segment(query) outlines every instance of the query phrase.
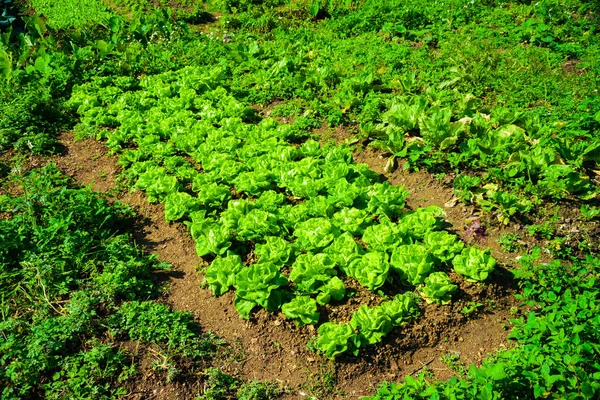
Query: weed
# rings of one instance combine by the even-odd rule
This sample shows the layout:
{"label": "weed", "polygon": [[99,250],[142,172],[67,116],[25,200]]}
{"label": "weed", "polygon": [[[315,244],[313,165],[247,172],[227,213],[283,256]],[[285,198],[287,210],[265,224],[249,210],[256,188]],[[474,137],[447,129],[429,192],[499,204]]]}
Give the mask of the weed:
{"label": "weed", "polygon": [[460,353],[456,352],[451,352],[453,353],[448,353],[441,356],[440,360],[445,364],[454,372],[460,377],[466,377],[467,373],[467,367],[465,363],[460,359]]}
{"label": "weed", "polygon": [[521,236],[518,234],[509,233],[505,233],[498,239],[498,243],[499,243],[503,251],[512,253],[517,252],[522,248],[521,240]]}
{"label": "weed", "polygon": [[483,307],[483,303],[475,302],[469,302],[468,305],[467,305],[462,308],[460,312],[464,315],[468,317],[473,317],[477,315],[482,311]]}
{"label": "weed", "polygon": [[0,374],[3,398],[30,398],[34,392],[44,393],[47,398],[64,398],[115,397],[126,393],[121,384],[135,375],[136,367],[130,355],[105,336],[107,328],[114,334],[127,335],[127,339],[155,345],[160,350],[155,365],[165,370],[167,380],[172,380],[182,361],[191,370],[211,356],[216,346],[222,342],[210,334],[203,334],[188,314],[173,311],[167,306],[149,301],[160,293],[160,286],[153,278],[152,271],[169,268],[166,264],[158,262],[154,256],[146,256],[132,244],[129,235],[121,231],[133,215],[131,209],[119,203],[110,204],[89,190],[70,186],[69,181],[53,166],[25,172],[20,177],[21,195],[4,195],[0,201],[0,211],[8,217],[0,219],[0,235],[4,246],[0,253],[0,286],[3,294],[0,301],[0,335],[5,339],[0,353],[4,361],[4,367]]}
{"label": "weed", "polygon": [[600,208],[598,207],[590,206],[586,204],[582,204],[580,208],[580,212],[583,219],[587,221],[590,221],[594,219],[600,215]]}

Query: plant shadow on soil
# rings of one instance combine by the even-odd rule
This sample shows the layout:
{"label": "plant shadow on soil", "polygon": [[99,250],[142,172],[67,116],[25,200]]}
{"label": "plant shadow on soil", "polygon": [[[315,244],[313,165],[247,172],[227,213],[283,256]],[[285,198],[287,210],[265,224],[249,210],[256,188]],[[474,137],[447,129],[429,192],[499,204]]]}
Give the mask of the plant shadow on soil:
{"label": "plant shadow on soil", "polygon": [[[383,380],[398,380],[407,374],[414,374],[425,369],[441,380],[456,374],[441,358],[445,354],[458,354],[462,363],[479,365],[486,355],[511,345],[507,341],[509,319],[514,318],[509,310],[517,305],[513,295],[517,289],[509,271],[503,267],[498,268],[489,284],[468,284],[451,271],[451,279],[461,285],[455,301],[449,306],[422,305],[422,314],[416,322],[396,329],[379,344],[365,349],[356,357],[341,357],[334,363],[307,349],[307,344],[316,332],[312,326],[297,327],[280,313],[273,313],[262,310],[255,312],[248,321],[241,319],[234,307],[232,292],[215,299],[208,288],[202,287],[202,277],[198,270],[204,262],[196,255],[194,242],[183,223],[165,223],[162,205],[147,203],[142,193],[120,191],[114,183],[120,171],[116,156],[110,156],[103,144],[93,140],[73,141],[73,133],[65,133],[58,138],[68,151],[52,159],[58,167],[81,184],[101,192],[115,193],[115,199],[132,206],[140,216],[131,227],[136,242],[148,253],[157,253],[159,260],[173,264],[173,271],[162,276],[170,281],[167,302],[176,309],[192,312],[205,331],[210,331],[230,343],[213,364],[226,372],[247,380],[273,381],[289,389],[284,398],[298,398],[309,389],[320,393],[319,398],[356,398],[372,394]],[[135,392],[139,399],[149,395],[159,399],[192,398],[201,391],[202,376],[191,376],[182,381],[167,383],[153,376],[150,369],[146,369]],[[431,176],[402,173],[387,178],[394,184],[402,184],[412,192],[409,202],[411,208],[433,204],[442,205],[452,193],[448,188],[440,187]],[[324,317],[336,320],[349,320],[350,313],[361,304],[375,305],[379,297],[357,286],[355,295],[342,304],[331,305]],[[460,236],[461,220],[472,216],[472,210],[467,207],[446,210],[448,221]],[[356,155],[356,162],[366,162],[377,172],[382,173],[384,163],[377,152],[365,151]],[[460,310],[472,303],[483,303],[481,312],[465,315]],[[492,244],[498,235],[490,234],[484,245]],[[497,249],[492,248],[493,255],[501,261]]]}

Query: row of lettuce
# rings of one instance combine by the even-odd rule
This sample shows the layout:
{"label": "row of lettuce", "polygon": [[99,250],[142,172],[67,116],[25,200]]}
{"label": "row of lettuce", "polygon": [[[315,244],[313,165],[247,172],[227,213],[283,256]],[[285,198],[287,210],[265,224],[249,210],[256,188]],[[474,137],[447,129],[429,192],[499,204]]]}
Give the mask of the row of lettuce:
{"label": "row of lettuce", "polygon": [[[442,208],[431,207],[408,211],[404,210],[407,191],[383,181],[365,165],[353,163],[351,151],[345,146],[321,145],[313,140],[303,140],[304,132],[296,125],[280,124],[271,119],[258,120],[254,112],[218,86],[221,70],[186,69],[140,78],[97,79],[76,88],[69,103],[82,117],[77,130],[80,135],[93,133],[119,154],[124,176],[134,187],[145,191],[150,202],[164,202],[166,221],[183,220],[195,240],[198,255],[212,260],[204,276],[215,295],[222,295],[233,287],[236,291],[234,303],[241,316],[247,319],[257,305],[270,311],[280,309],[299,324],[317,324],[320,316],[318,308],[332,301],[341,301],[346,295],[344,276],[353,278],[369,291],[383,290],[392,294],[416,288],[428,302],[449,303],[457,287],[446,273],[452,268],[467,280],[484,281],[495,267],[496,261],[485,251],[466,246],[454,235],[441,229]],[[322,324],[319,329],[318,348],[331,357],[345,351],[355,352],[363,344],[377,342],[394,327],[409,321],[415,314],[414,298],[406,294],[376,307],[362,306],[353,316],[350,324],[333,322]]]}
{"label": "row of lettuce", "polygon": [[[600,158],[600,143],[595,138],[595,132],[567,130],[558,123],[553,125],[543,123],[540,119],[515,110],[497,108],[488,114],[481,112],[479,100],[470,95],[455,94],[449,98],[445,91],[429,89],[425,93],[396,96],[385,103],[385,112],[372,122],[363,123],[361,127],[364,135],[374,140],[373,145],[397,157],[405,159],[405,168],[417,168],[425,166],[433,170],[446,170],[442,165],[471,173],[458,175],[453,183],[457,194],[463,201],[476,203],[485,210],[496,213],[501,222],[508,224],[512,216],[527,215],[541,199],[561,199],[575,196],[585,200],[593,199],[598,193],[593,179],[596,174],[594,170]],[[518,195],[519,191],[527,193],[528,197]],[[600,120],[600,113],[595,117]]]}
{"label": "row of lettuce", "polygon": [[[360,125],[360,132],[412,168],[428,168],[436,172],[463,171],[454,182],[460,199],[476,202],[484,209],[496,213],[502,222],[535,210],[541,198],[561,199],[576,196],[586,201],[595,196],[600,144],[594,131],[600,123],[596,93],[589,94],[580,108],[587,115],[585,124],[567,123],[536,107],[524,114],[516,108],[484,107],[486,91],[500,90],[491,82],[483,89],[460,68],[442,67],[430,46],[416,47],[392,24],[384,29],[382,20],[373,18],[373,25],[357,24],[372,35],[344,37],[344,29],[354,30],[353,25],[365,15],[374,16],[381,12],[405,26],[426,24],[416,30],[437,28],[440,39],[449,34],[440,16],[455,12],[470,21],[477,15],[489,24],[494,12],[506,19],[534,15],[528,22],[550,18],[556,25],[542,24],[556,40],[565,40],[559,26],[572,24],[571,39],[592,55],[594,46],[582,38],[593,38],[595,29],[589,7],[572,2],[559,12],[564,15],[584,13],[568,22],[541,10],[554,7],[547,0],[538,6],[518,4],[491,9],[460,0],[448,7],[435,4],[426,5],[437,12],[414,19],[410,16],[423,14],[423,6],[417,2],[368,2],[355,6],[341,5],[334,18],[315,25],[313,20],[294,19],[284,11],[287,7],[275,8],[279,1],[236,5],[235,9],[266,13],[265,19],[278,17],[270,37],[228,27],[198,36],[167,11],[150,16],[140,15],[131,22],[114,15],[99,18],[106,29],[84,30],[69,33],[64,44],[48,34],[47,25],[38,17],[27,18],[26,36],[2,35],[0,54],[3,74],[17,85],[28,85],[23,97],[7,103],[0,124],[0,151],[14,146],[21,151],[50,151],[57,143],[50,137],[64,121],[55,112],[55,102],[44,92],[49,91],[61,99],[67,95],[73,83],[84,81],[94,75],[137,75],[181,67],[193,61],[201,65],[224,65],[229,75],[225,80],[235,96],[248,102],[265,104],[278,99],[289,101],[277,108],[279,113],[295,116],[303,113],[317,117],[312,122],[327,118],[331,125]],[[577,79],[590,83],[584,85],[572,76],[580,92],[596,85],[591,71]],[[503,46],[521,48],[520,40],[511,36],[501,40]],[[43,2],[34,2],[52,22],[50,9],[56,8]],[[33,121],[8,117],[17,109]],[[300,24],[308,29],[287,30],[288,24]],[[89,14],[93,14],[91,4],[100,2],[91,1],[84,4]],[[530,48],[522,48],[527,57],[535,57]],[[440,45],[439,51],[448,52],[448,43]],[[576,96],[563,96],[561,92],[554,101]],[[200,11],[186,2],[177,4]],[[54,10],[57,19],[67,14]],[[79,10],[83,6],[77,3],[70,10]],[[554,94],[558,89],[544,83]],[[523,23],[513,28],[519,30],[528,25]],[[294,7],[307,8],[304,1]],[[504,93],[514,102],[516,95]],[[236,20],[228,14],[223,20]]]}

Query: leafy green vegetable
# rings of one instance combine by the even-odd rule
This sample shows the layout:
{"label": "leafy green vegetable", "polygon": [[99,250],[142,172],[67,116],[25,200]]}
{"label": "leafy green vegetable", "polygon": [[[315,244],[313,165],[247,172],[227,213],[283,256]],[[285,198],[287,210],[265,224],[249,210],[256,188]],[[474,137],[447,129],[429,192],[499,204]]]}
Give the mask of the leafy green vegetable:
{"label": "leafy green vegetable", "polygon": [[278,209],[278,215],[282,222],[283,228],[284,226],[287,231],[291,231],[300,223],[307,220],[309,217],[308,206],[307,202],[302,202],[295,205],[287,204]]}
{"label": "leafy green vegetable", "polygon": [[444,272],[433,272],[424,280],[424,286],[419,287],[419,291],[428,303],[449,304],[453,294],[457,289],[457,285],[452,284],[448,275]]}
{"label": "leafy green vegetable", "polygon": [[[308,216],[315,217],[322,217],[328,219],[330,219],[334,212],[335,208],[330,202],[330,198],[320,195],[312,197],[305,202],[306,206],[306,211]],[[337,229],[334,230],[337,232]]]}
{"label": "leafy green vegetable", "polygon": [[445,213],[439,207],[431,206],[432,207],[422,208],[406,214],[398,221],[398,230],[402,237],[407,237],[419,240],[423,239],[426,233],[432,231],[439,229],[440,225],[440,221],[437,218]]}
{"label": "leafy green vegetable", "polygon": [[228,186],[218,184],[213,182],[214,183],[208,183],[199,187],[198,194],[198,200],[203,206],[216,208],[220,207],[232,197],[230,189]]}
{"label": "leafy green vegetable", "polygon": [[318,303],[322,305],[327,304],[332,300],[339,301],[343,299],[346,293],[345,287],[343,282],[338,276],[333,276],[328,282],[318,288],[319,292],[316,299]]}
{"label": "leafy green vegetable", "polygon": [[390,301],[386,301],[381,303],[380,307],[389,317],[393,326],[400,326],[409,322],[417,317],[420,312],[416,300],[417,296],[411,292],[408,292],[396,295],[394,299]]}
{"label": "leafy green vegetable", "polygon": [[272,174],[267,171],[253,171],[251,172],[244,172],[238,175],[233,182],[237,191],[254,196],[260,195],[263,191],[271,189],[274,186],[272,180]]}
{"label": "leafy green vegetable", "polygon": [[155,202],[163,201],[166,197],[169,194],[177,191],[180,185],[176,177],[167,174],[164,168],[160,167],[150,167],[148,170],[141,174],[135,185],[136,188],[145,190],[148,197],[148,202],[154,203]]}
{"label": "leafy green vegetable", "polygon": [[351,327],[358,330],[360,337],[365,339],[368,344],[372,344],[379,343],[385,335],[391,331],[393,327],[391,317],[380,307],[374,307],[370,308],[366,305],[362,305],[358,310],[353,313],[350,324]]}
{"label": "leafy green vegetable", "polygon": [[300,326],[308,324],[317,324],[319,319],[320,314],[317,311],[317,302],[313,299],[307,296],[296,296],[294,299],[287,303],[282,305],[282,311],[286,318],[293,319],[295,320],[297,326]]}
{"label": "leafy green vegetable", "polygon": [[343,271],[347,273],[347,266],[354,260],[361,257],[364,253],[362,247],[357,243],[352,235],[346,232],[337,237],[329,247],[325,248],[324,252],[330,255],[337,265],[340,266]]}
{"label": "leafy green vegetable", "polygon": [[239,219],[237,233],[238,237],[243,240],[257,240],[265,236],[278,234],[280,229],[277,216],[269,212],[258,209],[253,209]]}
{"label": "leafy green vegetable", "polygon": [[169,194],[165,199],[165,218],[167,222],[174,221],[181,219],[189,212],[197,211],[199,207],[198,201],[189,194],[184,192],[175,192]]}
{"label": "leafy green vegetable", "polygon": [[454,145],[458,140],[461,133],[465,132],[465,123],[461,121],[454,122],[450,122],[452,115],[452,111],[448,108],[442,108],[440,109],[430,110],[431,115],[421,115],[419,118],[419,127],[421,135],[426,142],[431,144],[442,150]]}
{"label": "leafy green vegetable", "polygon": [[285,187],[291,192],[293,196],[299,198],[310,199],[318,196],[325,186],[324,180],[311,178],[310,176],[304,175],[298,175],[290,178],[285,181]]}
{"label": "leafy green vegetable", "polygon": [[375,224],[366,228],[362,237],[363,241],[367,243],[371,249],[378,251],[390,251],[403,242],[397,232],[396,226],[394,225],[388,220],[386,223]]}
{"label": "leafy green vegetable", "polygon": [[213,292],[214,296],[219,296],[225,293],[236,284],[236,275],[243,267],[241,259],[239,255],[231,253],[226,255],[225,257],[217,257],[208,267],[204,275],[205,280]]}
{"label": "leafy green vegetable", "polygon": [[263,192],[258,199],[254,203],[255,207],[268,212],[276,214],[285,201],[285,197],[282,193],[278,193],[272,190],[268,190]]}
{"label": "leafy green vegetable", "polygon": [[321,325],[318,330],[318,336],[316,344],[317,349],[327,357],[331,359],[338,355],[349,352],[357,356],[360,346],[361,348],[361,342],[359,337],[351,326],[347,324],[339,324],[330,322],[326,322]]}
{"label": "leafy green vegetable", "polygon": [[192,222],[185,221],[186,224],[190,229],[192,237],[196,240],[196,250],[199,256],[202,257],[212,253],[212,254],[223,255],[231,245],[231,236],[227,227],[210,219],[204,217],[205,211],[201,212],[192,214]]}
{"label": "leafy green vegetable", "polygon": [[304,293],[313,293],[323,285],[331,280],[333,276],[337,275],[337,271],[335,267],[335,263],[326,253],[320,253],[314,254],[309,253],[299,255],[293,265],[289,277],[290,280],[295,283],[297,288]]}
{"label": "leafy green vegetable", "polygon": [[332,221],[334,225],[338,227],[342,231],[348,232],[354,235],[362,233],[367,222],[368,218],[368,214],[366,211],[351,207],[345,208],[344,207],[333,215]]}
{"label": "leafy green vegetable", "polygon": [[346,273],[356,279],[360,284],[373,291],[382,286],[386,281],[389,271],[390,265],[388,261],[388,255],[383,252],[368,252],[360,258],[353,261],[346,267]]}
{"label": "leafy green vegetable", "polygon": [[256,243],[255,252],[259,258],[259,262],[270,262],[279,267],[285,266],[294,255],[296,251],[295,246],[279,236],[266,236],[264,244]]}
{"label": "leafy green vegetable", "polygon": [[390,264],[403,280],[411,285],[416,286],[422,283],[430,272],[434,270],[434,265],[428,250],[425,246],[418,244],[410,244],[400,246],[394,249],[391,256]]}
{"label": "leafy green vegetable", "polygon": [[[339,208],[346,207],[352,207],[355,202],[355,200],[364,195],[364,189],[355,184],[348,183],[348,181],[344,178],[332,181],[327,187],[328,194],[327,198],[329,203]],[[346,169],[349,170],[348,165],[339,163]],[[332,164],[325,164],[324,167],[331,165]]]}
{"label": "leafy green vegetable", "polygon": [[446,231],[430,231],[425,233],[423,240],[424,244],[437,263],[442,263],[450,260],[463,249],[464,243],[455,235],[450,234]]}
{"label": "leafy green vegetable", "polygon": [[328,245],[333,241],[336,236],[336,230],[329,220],[322,218],[312,218],[302,222],[298,223],[293,234],[298,238],[297,243],[305,249],[309,251],[326,247]]}
{"label": "leafy green vegetable", "polygon": [[369,197],[367,207],[367,211],[380,215],[384,215],[391,218],[400,215],[405,205],[405,201],[409,194],[409,191],[404,190],[404,186],[393,186],[388,182],[384,182],[382,183],[376,183],[369,189],[367,193]]}
{"label": "leafy green vegetable", "polygon": [[220,223],[225,227],[231,231],[234,232],[238,230],[239,223],[241,219],[249,213],[254,207],[252,203],[246,199],[235,199],[229,201],[227,205],[227,209],[221,212],[220,217]]}
{"label": "leafy green vegetable", "polygon": [[479,281],[483,281],[488,278],[489,273],[493,271],[496,265],[496,260],[489,255],[489,250],[483,251],[473,247],[469,247],[464,249],[459,255],[455,256],[452,262],[456,272],[464,276],[466,280],[474,282]]}
{"label": "leafy green vegetable", "polygon": [[236,294],[234,304],[239,313],[242,318],[248,319],[251,312],[254,307],[259,306],[271,311],[276,310],[281,306],[285,293],[283,286],[287,285],[287,279],[281,273],[278,267],[270,263],[259,263],[240,270],[235,277]]}

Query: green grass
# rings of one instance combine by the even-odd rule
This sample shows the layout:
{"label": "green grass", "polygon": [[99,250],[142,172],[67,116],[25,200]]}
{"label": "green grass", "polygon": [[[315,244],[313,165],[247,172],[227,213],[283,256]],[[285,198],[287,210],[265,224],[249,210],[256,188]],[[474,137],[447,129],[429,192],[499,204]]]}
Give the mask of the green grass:
{"label": "green grass", "polygon": [[89,27],[100,22],[104,22],[110,18],[111,14],[105,4],[102,0],[62,0],[58,1],[48,0],[29,0],[30,6],[39,14],[44,16],[47,25],[51,28],[58,30],[64,30],[81,27]]}

